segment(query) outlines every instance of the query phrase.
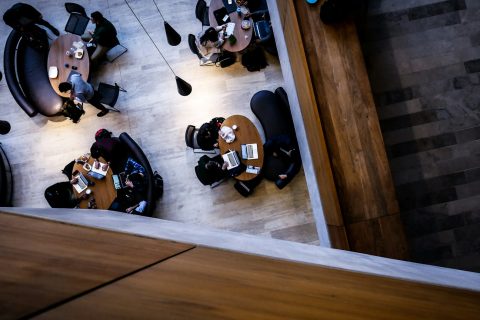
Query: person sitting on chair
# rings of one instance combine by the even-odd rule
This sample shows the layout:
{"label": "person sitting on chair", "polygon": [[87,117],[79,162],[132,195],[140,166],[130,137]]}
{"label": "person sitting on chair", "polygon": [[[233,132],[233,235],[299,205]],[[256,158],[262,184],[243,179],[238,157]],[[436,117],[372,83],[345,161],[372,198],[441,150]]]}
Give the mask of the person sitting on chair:
{"label": "person sitting on chair", "polygon": [[271,25],[270,16],[268,10],[258,10],[260,11],[251,12],[246,14],[244,18],[251,18],[254,22],[254,27],[256,38],[256,43],[263,43],[269,41],[273,36],[273,31]]}
{"label": "person sitting on chair", "polygon": [[98,118],[106,115],[109,111],[101,102],[101,95],[96,91],[94,89],[92,85],[82,79],[81,74],[75,73],[70,76],[69,81],[60,83],[58,88],[60,92],[64,93],[70,91],[70,99],[77,100],[82,103],[87,102],[102,111],[97,114]]}
{"label": "person sitting on chair", "polygon": [[125,146],[118,137],[112,137],[112,132],[105,129],[99,129],[95,135],[95,141],[92,145],[90,149],[91,156],[95,159],[99,159],[101,157],[107,161],[110,165],[114,173],[119,172],[123,169],[123,163],[125,163],[127,154],[126,148]]}
{"label": "person sitting on chair", "polygon": [[96,11],[91,14],[91,20],[96,26],[94,31],[88,31],[81,37],[83,41],[93,43],[96,47],[94,51],[90,57],[93,63],[95,64],[103,58],[108,50],[114,47],[120,43],[117,37],[117,32],[115,28],[112,23],[108,20],[100,13],[100,12]]}
{"label": "person sitting on chair", "polygon": [[196,43],[199,50],[203,57],[208,59],[215,53],[219,53],[222,51],[221,48],[225,41],[225,36],[224,32],[226,28],[226,25],[222,25],[220,26],[207,28],[206,30],[199,33],[196,38]]}
{"label": "person sitting on chair", "polygon": [[119,190],[116,198],[110,207],[111,211],[112,210],[136,214],[142,214],[146,208],[147,202],[145,183],[145,177],[146,173],[144,167],[131,158],[129,158],[125,167],[126,182],[125,180],[126,188]]}
{"label": "person sitting on chair", "polygon": [[[301,159],[298,151],[296,146],[292,140],[287,134],[282,134],[277,136],[273,137],[267,141],[264,145],[265,156],[270,155],[278,159],[282,162],[288,165],[288,167],[285,172],[278,173],[278,177],[277,184],[284,184],[293,178],[299,170],[301,166]],[[284,180],[283,182],[279,180]]]}
{"label": "person sitting on chair", "polygon": [[220,129],[225,118],[221,117],[215,117],[209,122],[202,125],[199,129],[197,136],[197,143],[199,147],[203,150],[213,150],[214,148],[218,148],[218,130]]}

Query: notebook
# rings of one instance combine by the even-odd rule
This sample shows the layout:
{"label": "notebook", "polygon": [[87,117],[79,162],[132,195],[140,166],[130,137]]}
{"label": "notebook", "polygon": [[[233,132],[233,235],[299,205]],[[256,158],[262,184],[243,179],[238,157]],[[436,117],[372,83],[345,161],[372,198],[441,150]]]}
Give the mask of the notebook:
{"label": "notebook", "polygon": [[242,155],[242,159],[249,159],[247,160],[254,159],[258,159],[258,149],[257,144],[242,144],[241,147]]}
{"label": "notebook", "polygon": [[231,13],[236,11],[237,9],[236,1],[234,0],[223,0],[224,7],[225,7],[228,13]]}
{"label": "notebook", "polygon": [[240,165],[240,161],[238,157],[238,155],[236,151],[231,151],[227,153],[222,155],[223,160],[228,164],[227,170],[229,170],[237,167]]}
{"label": "notebook", "polygon": [[[230,22],[230,18],[228,16],[228,13],[226,8],[224,7],[221,8],[214,11],[214,15],[218,25],[222,25],[228,22]],[[226,15],[228,18],[225,21],[224,18]]]}
{"label": "notebook", "polygon": [[78,182],[74,184],[73,185],[75,189],[78,193],[80,193],[86,189],[87,189],[88,185],[88,180],[84,177],[82,173],[80,173],[74,177],[77,178],[78,178]]}

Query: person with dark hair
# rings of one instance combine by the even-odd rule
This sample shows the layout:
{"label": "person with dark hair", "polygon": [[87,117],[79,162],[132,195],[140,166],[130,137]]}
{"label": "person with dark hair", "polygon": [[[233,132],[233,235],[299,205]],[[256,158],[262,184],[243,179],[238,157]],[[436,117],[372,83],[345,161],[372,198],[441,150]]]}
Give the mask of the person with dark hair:
{"label": "person with dark hair", "polygon": [[91,14],[91,22],[96,25],[94,31],[88,31],[82,36],[82,40],[91,43],[86,47],[91,46],[95,46],[95,50],[93,52],[90,57],[93,63],[97,62],[104,57],[107,51],[120,43],[117,37],[117,32],[115,28],[112,23],[108,20],[100,13],[101,12],[96,11]]}
{"label": "person with dark hair", "polygon": [[4,22],[15,30],[24,33],[28,33],[32,28],[35,24],[44,26],[48,28],[51,32],[57,36],[59,36],[59,31],[48,22],[44,20],[42,14],[32,6],[28,4],[22,3],[16,3],[9,9],[4,13],[3,18]]}
{"label": "person with dark hair", "polygon": [[70,100],[76,100],[82,103],[87,102],[102,111],[97,114],[98,117],[102,117],[110,111],[101,103],[101,95],[96,91],[94,89],[92,85],[82,79],[81,74],[75,73],[70,76],[68,81],[60,83],[58,88],[61,93],[65,92],[70,91]]}
{"label": "person with dark hair", "polygon": [[196,44],[199,50],[203,57],[207,58],[211,56],[212,54],[221,52],[221,48],[225,41],[225,33],[226,25],[223,25],[215,27],[210,27],[203,31],[198,34],[196,38]]}
{"label": "person with dark hair", "polygon": [[144,211],[147,205],[145,183],[145,169],[139,164],[131,158],[129,158],[125,167],[125,171],[126,179],[125,183],[126,187],[118,191],[116,198],[110,207],[111,210],[141,215]]}
{"label": "person with dark hair", "polygon": [[212,150],[218,147],[218,132],[222,124],[225,119],[222,117],[216,117],[209,122],[202,125],[199,129],[197,136],[197,143],[200,148],[204,150]]}
{"label": "person with dark hair", "polygon": [[95,159],[99,159],[101,157],[108,162],[114,173],[121,172],[123,168],[123,164],[126,162],[126,158],[128,155],[127,149],[118,137],[112,137],[112,132],[105,129],[99,129],[95,135],[95,141],[92,145],[90,149],[91,156]]}

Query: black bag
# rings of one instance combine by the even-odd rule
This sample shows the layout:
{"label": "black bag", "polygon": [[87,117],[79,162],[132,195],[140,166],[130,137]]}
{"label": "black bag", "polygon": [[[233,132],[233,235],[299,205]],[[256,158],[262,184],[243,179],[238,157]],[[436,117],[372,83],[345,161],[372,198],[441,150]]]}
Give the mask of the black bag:
{"label": "black bag", "polygon": [[265,55],[263,51],[260,47],[256,47],[251,50],[246,52],[242,57],[242,65],[247,68],[247,70],[251,72],[258,71],[259,71],[267,66],[268,64],[266,60]]}
{"label": "black bag", "polygon": [[80,119],[80,118],[85,112],[82,105],[80,104],[75,104],[73,100],[68,99],[64,102],[62,112],[63,115],[71,119],[73,123],[78,123]]}
{"label": "black bag", "polygon": [[236,55],[232,53],[228,52],[224,52],[217,58],[216,65],[218,67],[225,68],[232,65],[236,62]]}
{"label": "black bag", "polygon": [[156,171],[154,173],[154,191],[155,197],[156,199],[160,198],[163,194],[164,184],[162,176]]}

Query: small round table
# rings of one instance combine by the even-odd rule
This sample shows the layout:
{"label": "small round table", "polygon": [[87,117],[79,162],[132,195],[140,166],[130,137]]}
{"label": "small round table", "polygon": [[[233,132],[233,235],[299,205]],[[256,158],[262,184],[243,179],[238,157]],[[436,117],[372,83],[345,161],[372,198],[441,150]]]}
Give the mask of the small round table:
{"label": "small round table", "polygon": [[[229,14],[231,22],[235,23],[234,33],[233,34],[237,40],[235,44],[231,45],[228,39],[225,39],[225,42],[222,47],[225,50],[231,52],[238,52],[244,50],[250,43],[252,39],[253,31],[253,20],[249,18],[251,26],[249,29],[245,30],[241,28],[241,24],[243,19],[244,14],[238,15],[236,11]],[[218,24],[214,14],[215,11],[224,7],[223,0],[211,0],[209,10],[209,21],[211,26],[214,27],[218,26]]]}
{"label": "small round table", "polygon": [[[241,115],[234,115],[229,117],[223,122],[222,126],[232,127],[234,124],[238,127],[235,131],[235,139],[232,143],[228,143],[220,137],[218,140],[219,142],[219,148],[222,154],[224,154],[231,150],[237,151],[243,164],[250,165],[261,168],[263,166],[264,156],[263,144],[259,132],[253,123],[247,118]],[[250,159],[252,160],[241,159],[241,144],[253,144],[257,143],[258,159]],[[251,180],[259,176],[256,174],[244,172],[234,178],[238,179],[236,180],[247,181]]]}
{"label": "small round table", "polygon": [[[89,176],[87,171],[82,167],[84,166],[80,164],[75,162],[72,173],[77,170],[83,174],[86,178],[95,183],[94,187],[89,185],[87,189],[91,189],[92,193],[90,197],[86,199],[82,199],[79,204],[79,208],[88,208],[88,204],[90,199],[94,197],[97,205],[97,209],[108,209],[116,197],[116,190],[113,183],[112,172],[111,168],[108,168],[105,178],[99,180]],[[72,185],[73,190],[79,199],[84,193],[85,195],[86,190],[82,191],[81,193],[77,193],[75,189]],[[88,161],[88,162],[92,167],[94,160],[91,156]],[[100,158],[100,162],[104,163],[106,162],[104,159]]]}
{"label": "small round table", "polygon": [[[58,37],[52,44],[48,53],[47,70],[51,67],[54,66],[58,68],[58,76],[55,78],[50,78],[50,83],[57,94],[63,97],[69,97],[70,93],[61,93],[58,89],[59,84],[66,81],[72,71],[76,71],[82,75],[83,80],[87,81],[89,76],[90,61],[87,49],[85,45],[82,47],[83,51],[83,57],[79,60],[73,56],[67,56],[65,51],[69,51],[73,46],[73,42],[82,42],[81,37],[74,34],[65,34]],[[73,66],[77,67],[77,71],[72,69]],[[66,63],[70,66],[65,67]]]}

